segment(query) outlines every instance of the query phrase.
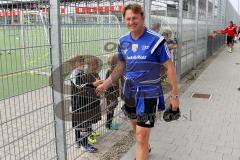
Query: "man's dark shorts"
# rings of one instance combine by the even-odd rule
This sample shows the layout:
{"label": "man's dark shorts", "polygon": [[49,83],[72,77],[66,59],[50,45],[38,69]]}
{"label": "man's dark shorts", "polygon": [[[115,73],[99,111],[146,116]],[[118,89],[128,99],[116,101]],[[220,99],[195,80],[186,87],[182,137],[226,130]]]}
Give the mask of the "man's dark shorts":
{"label": "man's dark shorts", "polygon": [[151,128],[154,127],[155,120],[156,116],[156,107],[158,99],[156,98],[151,98],[147,99],[144,99],[145,109],[144,113],[141,115],[136,115],[136,108],[137,107],[131,106],[125,103],[123,107],[122,108],[126,115],[132,120],[136,119],[137,121],[137,125],[143,127],[147,128]]}
{"label": "man's dark shorts", "polygon": [[227,44],[233,44],[234,37],[232,36],[227,36]]}

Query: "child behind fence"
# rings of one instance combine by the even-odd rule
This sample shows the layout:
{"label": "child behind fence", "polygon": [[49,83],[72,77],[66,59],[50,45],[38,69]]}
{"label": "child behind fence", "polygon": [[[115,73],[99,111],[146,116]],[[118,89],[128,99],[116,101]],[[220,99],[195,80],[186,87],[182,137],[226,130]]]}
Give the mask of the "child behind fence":
{"label": "child behind fence", "polygon": [[[116,123],[113,123],[114,111],[118,104],[119,90],[119,82],[115,83],[110,87],[108,88],[106,93],[105,94],[106,99],[107,103],[107,117],[106,128],[111,129],[118,129],[119,127],[120,126]],[[106,74],[106,79],[110,76],[113,71],[115,66],[116,66],[117,62],[117,55],[116,55],[109,57],[108,62],[109,68]]]}
{"label": "child behind fence", "polygon": [[88,70],[85,74],[83,70],[84,63],[86,60],[82,58],[75,58],[73,62],[75,68],[72,72],[71,77],[70,75],[71,81],[71,91],[72,97],[71,101],[72,105],[72,124],[75,130],[76,146],[80,148],[84,151],[92,153],[96,152],[98,150],[94,146],[89,143],[89,137],[92,133],[92,124],[96,124],[101,119],[100,100],[95,91],[95,87],[103,82],[99,80],[98,70],[99,64],[96,59],[88,59],[87,62]]}

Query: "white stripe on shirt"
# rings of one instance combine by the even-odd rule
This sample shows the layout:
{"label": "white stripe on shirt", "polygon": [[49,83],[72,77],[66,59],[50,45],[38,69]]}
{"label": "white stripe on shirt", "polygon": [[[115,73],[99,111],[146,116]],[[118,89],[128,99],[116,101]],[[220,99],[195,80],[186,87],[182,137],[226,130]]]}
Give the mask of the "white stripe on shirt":
{"label": "white stripe on shirt", "polygon": [[164,46],[167,54],[170,59],[172,56],[170,51],[169,50],[169,49],[166,42],[165,44],[164,42]]}
{"label": "white stripe on shirt", "polygon": [[162,35],[160,38],[153,47],[151,51],[151,54],[153,54],[156,49],[159,45],[164,39],[164,37]]}
{"label": "white stripe on shirt", "polygon": [[154,32],[150,30],[147,31],[147,32],[160,38],[161,36],[162,38],[161,34],[159,34],[156,32]]}

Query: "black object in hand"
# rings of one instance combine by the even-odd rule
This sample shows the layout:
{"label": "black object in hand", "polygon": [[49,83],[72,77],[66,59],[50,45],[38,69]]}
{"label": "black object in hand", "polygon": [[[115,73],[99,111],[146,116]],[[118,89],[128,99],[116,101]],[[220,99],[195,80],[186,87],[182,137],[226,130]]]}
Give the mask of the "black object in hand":
{"label": "black object in hand", "polygon": [[180,111],[179,106],[176,111],[174,111],[172,110],[172,106],[171,106],[165,110],[163,115],[163,119],[167,122],[172,122],[170,121],[178,120],[181,116],[181,115]]}

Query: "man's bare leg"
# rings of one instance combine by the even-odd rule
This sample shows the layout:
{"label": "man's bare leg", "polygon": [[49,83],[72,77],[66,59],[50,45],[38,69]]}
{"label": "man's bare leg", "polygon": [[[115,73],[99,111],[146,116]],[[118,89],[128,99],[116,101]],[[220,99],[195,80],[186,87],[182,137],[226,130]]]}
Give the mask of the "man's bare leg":
{"label": "man's bare leg", "polygon": [[148,128],[145,128],[140,126],[136,126],[136,160],[147,160],[148,158],[149,151],[148,148],[149,140],[150,130],[152,129]]}

